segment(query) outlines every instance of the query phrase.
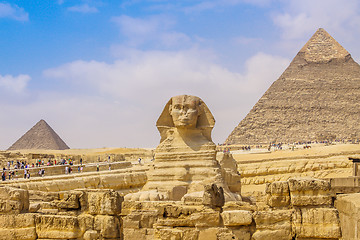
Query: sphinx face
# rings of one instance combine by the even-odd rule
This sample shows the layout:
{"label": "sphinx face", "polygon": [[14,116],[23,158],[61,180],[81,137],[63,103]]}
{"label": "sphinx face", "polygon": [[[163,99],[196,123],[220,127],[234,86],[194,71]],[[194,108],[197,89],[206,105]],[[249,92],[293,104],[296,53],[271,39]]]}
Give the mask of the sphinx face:
{"label": "sphinx face", "polygon": [[183,95],[181,96],[173,97],[172,99],[172,103],[169,110],[171,116],[175,127],[180,128],[196,128],[196,126],[199,114],[199,110],[198,110],[200,102],[198,98],[193,96],[189,96]]}

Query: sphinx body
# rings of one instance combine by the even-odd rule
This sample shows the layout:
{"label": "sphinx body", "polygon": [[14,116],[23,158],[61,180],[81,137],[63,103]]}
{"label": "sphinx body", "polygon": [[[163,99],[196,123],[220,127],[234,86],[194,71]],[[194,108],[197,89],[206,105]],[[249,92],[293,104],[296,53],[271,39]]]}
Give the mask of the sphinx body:
{"label": "sphinx body", "polygon": [[148,200],[174,200],[195,201],[203,195],[205,186],[213,184],[223,188],[226,200],[238,200],[239,196],[230,192],[230,191],[224,180],[219,162],[216,159],[216,146],[211,139],[211,132],[214,125],[215,121],[210,111],[202,100],[198,97],[186,95],[182,95],[171,98],[165,107],[157,122],[157,126],[161,136],[160,143],[155,151],[155,160],[152,166],[148,172],[148,180],[140,192],[126,195],[125,200],[145,201]]}

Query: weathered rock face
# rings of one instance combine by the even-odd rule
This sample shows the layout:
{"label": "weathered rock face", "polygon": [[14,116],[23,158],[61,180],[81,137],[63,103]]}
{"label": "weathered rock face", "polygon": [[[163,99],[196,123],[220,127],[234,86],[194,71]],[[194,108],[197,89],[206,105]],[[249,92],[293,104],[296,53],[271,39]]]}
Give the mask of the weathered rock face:
{"label": "weathered rock face", "polygon": [[126,196],[126,200],[149,200],[153,201],[160,200],[178,200],[182,199],[187,202],[196,201],[201,201],[205,186],[214,184],[223,189],[226,200],[233,200],[240,199],[239,194],[233,194],[226,183],[225,178],[231,183],[231,188],[239,192],[240,186],[240,177],[235,168],[234,172],[222,170],[220,165],[216,158],[216,147],[211,138],[211,132],[214,125],[215,121],[210,111],[205,104],[200,98],[193,96],[183,95],[171,98],[165,107],[157,122],[157,126],[161,136],[161,141],[155,152],[155,159],[153,167],[148,172],[148,180],[140,192]]}
{"label": "weathered rock face", "polygon": [[[278,239],[339,239],[341,235],[340,224],[338,212],[334,207],[332,202],[322,201],[324,195],[332,197],[327,181],[312,179],[301,179],[297,178],[284,182],[276,182],[267,186],[268,199],[273,199],[266,205],[255,205],[241,201],[235,202],[228,202],[221,208],[212,208],[205,205],[189,205],[183,202],[165,201],[142,202],[124,201],[122,207],[124,239],[205,239],[255,239],[259,240]],[[313,197],[315,201],[308,201]],[[318,193],[322,198],[317,198]]]}
{"label": "weathered rock face", "polygon": [[323,29],[319,29],[299,52],[285,71],[271,86],[229,136],[225,142],[227,144],[251,144],[268,143],[273,141],[280,142],[288,142],[326,140],[360,138],[359,113],[353,110],[358,108],[358,100],[360,96],[360,66],[352,59],[350,54]]}
{"label": "weathered rock face", "polygon": [[0,212],[0,238],[2,239],[27,240],[37,239],[37,236],[35,228],[35,216],[36,215],[27,213],[23,214],[10,214],[2,215],[1,216],[2,212]]}
{"label": "weathered rock face", "polygon": [[[354,197],[348,196],[340,197],[336,202],[339,211],[333,207],[333,202],[321,201],[315,196],[332,196],[326,182],[322,180],[310,179],[292,179],[286,182],[276,182],[267,186],[268,199],[274,199],[267,204],[248,201],[230,201],[225,203],[215,194],[220,189],[204,187],[210,196],[203,195],[203,201],[189,204],[182,201],[123,201],[123,197],[117,192],[113,190],[102,190],[80,189],[56,193],[33,191],[24,190],[7,187],[3,187],[2,202],[9,202],[14,201],[12,196],[17,195],[18,206],[26,206],[30,200],[30,207],[20,207],[15,211],[9,211],[5,208],[1,208],[0,217],[0,239],[19,239],[23,240],[42,239],[123,239],[127,240],[138,239],[189,239],[193,240],[226,239],[248,240],[253,239],[338,239],[343,236],[343,239],[356,239],[354,228],[358,221],[356,203],[358,195]],[[209,204],[206,200],[213,199],[215,203]],[[312,196],[317,201],[308,201]],[[14,194],[17,190],[23,194]]]}
{"label": "weathered rock face", "polygon": [[[1,187],[1,206],[12,206],[12,211],[5,207],[0,208],[0,239],[28,240],[39,239],[120,239],[120,220],[119,216],[123,199],[119,194],[113,190],[90,190],[80,189],[63,193],[33,193],[29,208],[29,195],[28,191],[9,187]],[[42,196],[41,200],[33,195]],[[7,195],[3,194],[6,190]],[[17,204],[13,203],[15,200]]]}
{"label": "weathered rock face", "polygon": [[335,202],[335,206],[338,210],[340,219],[341,226],[342,238],[351,240],[360,239],[360,225],[359,227],[360,221],[360,193],[353,193],[355,194],[350,194],[338,195],[337,199]]}
{"label": "weathered rock face", "polygon": [[8,187],[5,187],[1,186],[0,189],[0,213],[16,213],[27,212],[29,208],[29,196],[28,191],[20,189]]}

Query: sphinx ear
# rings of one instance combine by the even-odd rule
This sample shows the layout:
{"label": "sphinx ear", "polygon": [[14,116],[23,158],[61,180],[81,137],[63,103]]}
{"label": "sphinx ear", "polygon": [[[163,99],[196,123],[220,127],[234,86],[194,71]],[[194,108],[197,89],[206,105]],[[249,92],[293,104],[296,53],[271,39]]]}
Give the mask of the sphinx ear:
{"label": "sphinx ear", "polygon": [[169,104],[168,114],[169,112],[170,116],[172,112],[172,104]]}

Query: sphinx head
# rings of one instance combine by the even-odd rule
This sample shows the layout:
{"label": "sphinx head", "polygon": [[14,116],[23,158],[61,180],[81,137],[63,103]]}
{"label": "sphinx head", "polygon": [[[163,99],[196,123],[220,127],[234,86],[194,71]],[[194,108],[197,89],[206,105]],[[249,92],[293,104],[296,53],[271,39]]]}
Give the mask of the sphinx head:
{"label": "sphinx head", "polygon": [[180,96],[172,97],[171,99],[171,103],[169,107],[169,114],[171,115],[174,126],[174,127],[179,128],[196,128],[198,119],[200,113],[199,109],[201,104],[200,99],[200,98],[194,96],[182,95]]}
{"label": "sphinx head", "polygon": [[203,101],[199,97],[187,95],[179,95],[171,98],[166,105],[156,124],[160,133],[161,137],[161,143],[166,137],[166,133],[169,129],[173,128],[184,129],[199,129],[206,138],[211,142],[211,131],[214,126],[215,122],[214,118],[210,111]]}

